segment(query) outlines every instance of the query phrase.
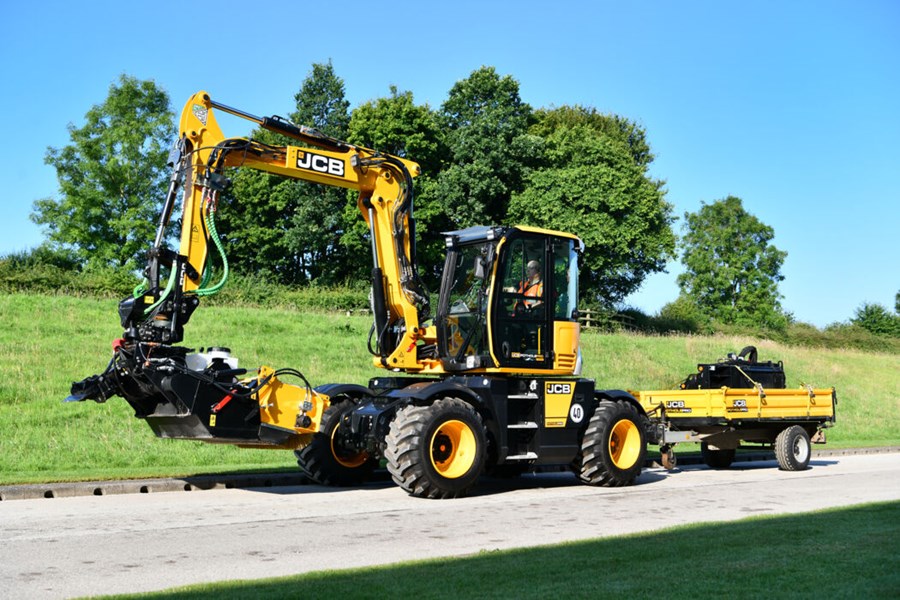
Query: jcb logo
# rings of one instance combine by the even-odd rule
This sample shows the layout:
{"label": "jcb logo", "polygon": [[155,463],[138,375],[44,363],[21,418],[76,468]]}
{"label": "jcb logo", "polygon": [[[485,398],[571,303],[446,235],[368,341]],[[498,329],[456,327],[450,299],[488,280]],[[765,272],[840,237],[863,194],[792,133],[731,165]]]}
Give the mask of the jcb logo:
{"label": "jcb logo", "polygon": [[685,404],[684,401],[666,401],[666,408],[684,408]]}
{"label": "jcb logo", "polygon": [[329,157],[309,152],[298,152],[297,161],[297,168],[318,172],[341,177],[344,177],[344,161],[339,159]]}
{"label": "jcb logo", "polygon": [[551,428],[565,428],[569,420],[574,423],[578,423],[584,419],[584,410],[580,403],[573,404],[573,399],[575,388],[574,383],[563,381],[545,381],[544,386],[544,427]]}
{"label": "jcb logo", "polygon": [[546,393],[551,394],[566,394],[566,395],[571,393],[571,384],[565,383],[553,383],[551,384],[547,384]]}

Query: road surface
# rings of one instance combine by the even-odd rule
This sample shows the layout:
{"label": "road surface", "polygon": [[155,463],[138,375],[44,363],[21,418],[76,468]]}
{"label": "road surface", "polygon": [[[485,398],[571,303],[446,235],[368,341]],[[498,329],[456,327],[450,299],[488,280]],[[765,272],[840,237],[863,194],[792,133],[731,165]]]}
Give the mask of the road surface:
{"label": "road surface", "polygon": [[158,590],[194,583],[279,576],[318,570],[389,563],[422,558],[465,555],[489,550],[538,545],[659,529],[679,524],[742,519],[747,516],[795,513],[862,503],[900,499],[900,453],[814,458],[808,471],[795,473],[778,471],[774,461],[737,464],[728,471],[715,471],[696,465],[671,472],[655,469],[645,471],[636,485],[626,488],[593,488],[578,484],[572,475],[561,473],[530,475],[510,481],[484,480],[471,498],[437,501],[412,498],[386,481],[359,489],[337,489],[312,486],[74,497],[0,502],[0,577],[6,598],[54,598]]}

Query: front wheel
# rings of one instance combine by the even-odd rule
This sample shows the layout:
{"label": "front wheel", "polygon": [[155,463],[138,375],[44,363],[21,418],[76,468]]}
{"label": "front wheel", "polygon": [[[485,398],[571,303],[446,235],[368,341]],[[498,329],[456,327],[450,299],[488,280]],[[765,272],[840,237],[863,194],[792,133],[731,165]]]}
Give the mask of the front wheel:
{"label": "front wheel", "polygon": [[485,467],[486,437],[481,418],[470,405],[458,398],[444,398],[426,406],[407,406],[400,409],[392,422],[386,440],[385,458],[394,482],[413,496],[431,498],[454,498],[464,496],[475,483]]}
{"label": "front wheel", "polygon": [[811,448],[809,435],[802,427],[795,425],[782,430],[775,439],[775,453],[780,469],[787,471],[799,471],[807,469],[811,456]]}
{"label": "front wheel", "polygon": [[295,452],[299,467],[309,479],[318,484],[343,487],[357,485],[369,480],[378,462],[365,451],[344,447],[338,432],[344,416],[356,407],[356,402],[350,398],[330,404],[323,414],[319,431],[314,435],[310,444]]}
{"label": "front wheel", "polygon": [[635,406],[625,401],[614,401],[604,400],[599,403],[583,435],[580,453],[573,468],[581,481],[588,484],[615,487],[630,485],[640,474],[646,458],[646,446],[645,435],[641,416]]}

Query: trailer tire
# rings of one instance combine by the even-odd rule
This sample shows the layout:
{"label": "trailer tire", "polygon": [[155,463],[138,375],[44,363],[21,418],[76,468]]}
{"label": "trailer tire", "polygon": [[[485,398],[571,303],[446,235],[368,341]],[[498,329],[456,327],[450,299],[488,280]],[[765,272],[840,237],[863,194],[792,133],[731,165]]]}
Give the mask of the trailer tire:
{"label": "trailer tire", "polygon": [[357,403],[351,397],[331,403],[323,414],[319,431],[313,437],[311,443],[295,452],[300,469],[312,482],[328,486],[349,487],[368,481],[378,462],[365,451],[345,450],[335,444],[335,435],[345,414],[353,410]]}
{"label": "trailer tire", "polygon": [[701,456],[705,464],[712,469],[726,469],[730,467],[734,460],[736,452],[735,449],[713,449],[705,442],[701,442]]}
{"label": "trailer tire", "polygon": [[484,470],[487,441],[482,419],[470,404],[458,398],[446,397],[425,406],[410,405],[400,408],[391,424],[386,440],[385,456],[388,470],[396,484],[413,496],[438,499],[463,497],[476,482]]}
{"label": "trailer tire", "polygon": [[647,450],[642,416],[632,404],[622,400],[616,401],[604,400],[599,403],[590,420],[582,438],[581,449],[574,465],[574,469],[580,480],[586,484],[610,487],[619,487],[632,484],[640,474],[645,461]]}
{"label": "trailer tire", "polygon": [[799,471],[807,469],[811,456],[811,448],[809,435],[801,426],[795,425],[782,430],[777,436],[775,442],[775,453],[780,469],[787,471]]}

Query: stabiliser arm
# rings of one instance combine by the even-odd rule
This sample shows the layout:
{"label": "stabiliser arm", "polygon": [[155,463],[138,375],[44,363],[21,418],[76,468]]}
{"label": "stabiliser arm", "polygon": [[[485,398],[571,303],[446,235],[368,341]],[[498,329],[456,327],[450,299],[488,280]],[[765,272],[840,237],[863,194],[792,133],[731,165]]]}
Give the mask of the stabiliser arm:
{"label": "stabiliser arm", "polygon": [[[211,100],[203,90],[189,98],[180,116],[179,137],[169,157],[172,173],[153,246],[149,250],[144,283],[118,305],[124,335],[113,343],[114,356],[104,372],[73,384],[69,401],[92,399],[101,402],[114,395],[124,396],[139,417],[146,418],[159,436],[204,439],[270,447],[297,447],[309,440],[330,400],[314,391],[297,370],[260,368],[255,378],[239,379],[245,373],[224,347],[198,352],[174,345],[184,340],[183,328],[202,299],[222,288],[228,275],[228,259],[214,222],[229,168],[250,168],[289,177],[359,191],[357,205],[369,227],[373,257],[372,286],[373,332],[370,345],[377,367],[417,372],[434,363],[434,329],[421,326],[429,311],[428,295],[417,274],[412,179],[420,171],[417,163],[344,142],[277,117],[257,117]],[[263,128],[299,141],[303,146],[272,146],[252,139],[225,137],[216,120],[217,111],[253,121]],[[166,246],[166,231],[176,212],[179,195],[182,199],[180,245],[177,252]],[[278,376],[294,376],[303,380],[301,387],[284,384]],[[219,255],[218,268],[212,268],[214,254]]]}

